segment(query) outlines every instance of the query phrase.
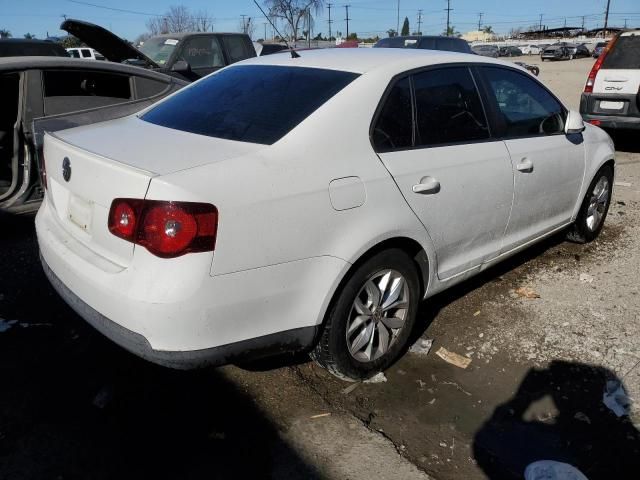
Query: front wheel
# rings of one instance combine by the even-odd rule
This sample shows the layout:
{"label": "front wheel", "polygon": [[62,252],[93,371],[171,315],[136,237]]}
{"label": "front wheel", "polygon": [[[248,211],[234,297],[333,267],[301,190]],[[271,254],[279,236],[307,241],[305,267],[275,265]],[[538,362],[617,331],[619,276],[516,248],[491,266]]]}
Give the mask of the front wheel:
{"label": "front wheel", "polygon": [[587,243],[593,241],[599,234],[603,228],[605,219],[607,215],[611,200],[613,180],[613,170],[611,166],[604,166],[597,172],[588,189],[576,219],[568,233],[567,238],[572,241],[579,243]]}
{"label": "front wheel", "polygon": [[349,381],[357,381],[366,379],[387,368],[399,357],[406,347],[416,317],[420,294],[420,285],[417,270],[411,258],[400,249],[389,249],[370,258],[354,270],[336,293],[327,316],[323,332],[311,356],[317,363],[339,378]]}

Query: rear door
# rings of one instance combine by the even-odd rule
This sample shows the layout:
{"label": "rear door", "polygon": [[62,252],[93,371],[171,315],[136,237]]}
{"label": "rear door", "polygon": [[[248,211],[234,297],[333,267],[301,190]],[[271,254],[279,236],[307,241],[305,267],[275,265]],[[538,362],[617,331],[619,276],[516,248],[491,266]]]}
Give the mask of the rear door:
{"label": "rear door", "polygon": [[639,117],[640,111],[640,31],[623,33],[613,44],[607,53],[597,74],[593,89],[594,113]]}
{"label": "rear door", "polygon": [[513,199],[513,176],[508,152],[504,143],[492,137],[474,79],[469,68],[464,65],[446,68],[429,69],[398,80],[390,90],[373,128],[372,137],[377,152],[399,187],[408,204],[423,224],[436,249],[438,277],[444,279],[471,269],[496,256],[500,250]]}
{"label": "rear door", "polygon": [[568,223],[571,219],[584,178],[585,168],[585,156],[584,143],[581,134],[568,136],[564,132],[567,112],[559,101],[545,88],[529,74],[509,68],[496,66],[482,66],[478,70],[483,73],[485,89],[492,116],[496,121],[496,134],[503,138],[511,158],[514,182],[514,203],[502,250],[505,252]]}
{"label": "rear door", "polygon": [[177,54],[176,61],[183,60],[187,62],[190,66],[192,75],[189,79],[193,80],[205,76],[223,67],[226,65],[222,47],[218,38],[214,35],[196,35],[198,36],[187,37],[180,45],[180,50]]}

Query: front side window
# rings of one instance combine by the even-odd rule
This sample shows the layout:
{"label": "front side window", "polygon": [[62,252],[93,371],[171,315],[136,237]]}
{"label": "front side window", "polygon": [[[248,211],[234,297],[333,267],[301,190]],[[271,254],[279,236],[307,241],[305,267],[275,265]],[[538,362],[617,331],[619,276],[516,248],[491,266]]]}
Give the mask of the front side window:
{"label": "front side window", "polygon": [[250,51],[244,36],[234,35],[225,35],[223,40],[228,54],[230,63],[234,63],[254,56]]}
{"label": "front side window", "polygon": [[522,137],[563,133],[566,113],[563,107],[545,88],[525,74],[508,69],[497,67],[482,67],[487,79],[491,92],[495,98],[499,115],[499,122],[503,125],[505,137]]}
{"label": "front side window", "polygon": [[165,127],[197,134],[231,140],[271,145],[276,142],[359,76],[355,73],[315,68],[251,65],[227,68],[203,79],[161,102],[141,116],[142,120]]}
{"label": "front side window", "polygon": [[224,60],[221,48],[217,38],[210,36],[197,36],[188,39],[184,43],[181,54],[179,59],[188,62],[191,68],[205,68],[220,67],[224,66]]}
{"label": "front side window", "polygon": [[405,149],[413,146],[412,100],[410,82],[409,78],[407,77],[397,82],[391,88],[378,117],[372,132],[372,139],[375,150],[381,152],[399,149]]}
{"label": "front side window", "polygon": [[69,55],[74,58],[80,58],[80,54],[78,50],[74,49],[72,49],[68,51]]}
{"label": "front side window", "polygon": [[443,144],[476,141],[488,138],[490,135],[482,104],[469,69],[465,67],[455,67],[443,69],[427,71],[413,75],[416,104],[416,146],[430,146]]}

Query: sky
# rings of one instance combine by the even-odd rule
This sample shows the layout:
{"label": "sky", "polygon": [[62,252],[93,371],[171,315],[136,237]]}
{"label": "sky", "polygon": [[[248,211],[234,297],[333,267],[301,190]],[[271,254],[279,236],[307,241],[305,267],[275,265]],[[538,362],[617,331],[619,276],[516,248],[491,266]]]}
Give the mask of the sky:
{"label": "sky", "polygon": [[[184,5],[193,12],[204,11],[214,19],[214,31],[238,31],[242,26],[241,15],[251,16],[254,27],[254,39],[263,38],[266,26],[267,37],[272,36],[272,30],[252,0],[82,0],[0,0],[0,29],[8,29],[15,38],[30,32],[40,38],[65,34],[58,29],[64,16],[89,21],[105,27],[121,37],[133,40],[146,30],[146,22],[155,16],[161,16],[172,5]],[[497,33],[507,33],[513,28],[538,25],[542,14],[542,24],[549,28],[565,26],[582,26],[583,15],[586,29],[603,26],[606,0],[564,0],[560,1],[538,0],[450,0],[451,25],[458,31],[463,33],[478,28],[479,13],[483,13],[482,26],[491,25]],[[445,29],[447,0],[333,0],[331,9],[332,33],[346,32],[345,5],[349,5],[349,32],[357,32],[360,37],[386,36],[386,30],[396,29],[399,3],[401,25],[406,15],[410,22],[411,30],[417,30],[418,10],[422,10],[422,34],[440,34]],[[636,0],[611,0],[609,26],[623,26],[626,18],[628,27],[640,27],[640,2]],[[315,19],[314,33],[328,34],[328,8],[326,3]],[[265,0],[258,0],[262,6]]]}

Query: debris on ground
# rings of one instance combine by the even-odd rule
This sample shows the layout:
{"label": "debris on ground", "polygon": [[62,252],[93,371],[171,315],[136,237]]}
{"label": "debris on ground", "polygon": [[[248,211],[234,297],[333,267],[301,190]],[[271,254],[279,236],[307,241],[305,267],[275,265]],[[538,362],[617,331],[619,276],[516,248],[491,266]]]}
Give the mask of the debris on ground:
{"label": "debris on ground", "polygon": [[409,352],[414,353],[420,355],[427,355],[430,351],[433,345],[433,339],[420,339],[410,347]]}
{"label": "debris on ground", "polygon": [[460,391],[468,396],[471,396],[472,394],[464,389],[458,384],[455,382],[446,381],[441,383],[444,385],[449,385],[454,386]]}
{"label": "debris on ground", "polygon": [[343,389],[342,392],[345,395],[347,395],[354,391],[360,384],[361,383],[352,383],[352,384]]}
{"label": "debris on ground", "polygon": [[1,318],[0,319],[0,333],[3,333],[9,330],[19,322],[15,320],[8,321]]}
{"label": "debris on ground", "polygon": [[587,477],[576,468],[568,464],[560,462],[547,460],[543,460],[532,463],[526,467],[524,475],[525,480],[588,480]]}
{"label": "debris on ground", "polygon": [[591,424],[591,421],[587,415],[582,412],[578,412],[574,415],[574,419],[584,422],[588,424]]}
{"label": "debris on ground", "polygon": [[540,298],[540,296],[535,290],[530,287],[520,287],[514,291],[519,296],[525,298],[531,299],[535,299]]}
{"label": "debris on ground", "polygon": [[621,381],[617,380],[610,380],[606,382],[606,389],[603,395],[603,403],[614,413],[619,417],[624,416],[629,414],[631,405],[631,401],[627,394]]}
{"label": "debris on ground", "polygon": [[93,403],[94,406],[100,409],[104,409],[111,401],[113,397],[113,389],[109,386],[104,386],[97,394],[94,398]]}
{"label": "debris on ground", "polygon": [[475,317],[479,316],[481,312],[479,309],[478,311],[477,311],[472,315]]}
{"label": "debris on ground", "polygon": [[632,185],[633,184],[629,182],[619,181],[614,183],[614,186],[625,187],[631,187]]}
{"label": "debris on ground", "polygon": [[588,274],[584,273],[582,273],[581,275],[580,273],[579,279],[581,283],[591,283],[594,281],[594,277]]}
{"label": "debris on ground", "polygon": [[463,369],[466,369],[472,361],[471,359],[449,351],[442,346],[435,354],[445,361],[453,365]]}
{"label": "debris on ground", "polygon": [[331,415],[331,413],[321,413],[323,414],[319,414],[311,416],[310,419],[315,419],[327,417]]}
{"label": "debris on ground", "polygon": [[379,373],[368,379],[363,382],[364,383],[374,384],[387,382],[387,379],[384,373],[380,372]]}

